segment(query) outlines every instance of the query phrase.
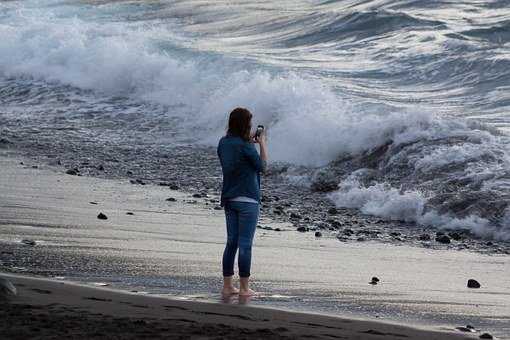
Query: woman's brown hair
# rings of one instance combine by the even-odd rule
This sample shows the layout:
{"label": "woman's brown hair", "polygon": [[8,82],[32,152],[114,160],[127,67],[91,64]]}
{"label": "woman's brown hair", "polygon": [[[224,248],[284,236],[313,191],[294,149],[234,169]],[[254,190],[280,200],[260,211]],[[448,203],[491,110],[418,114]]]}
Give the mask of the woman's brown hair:
{"label": "woman's brown hair", "polygon": [[228,135],[236,136],[240,137],[246,141],[250,141],[251,123],[252,115],[250,111],[244,108],[237,107],[230,113],[227,132]]}

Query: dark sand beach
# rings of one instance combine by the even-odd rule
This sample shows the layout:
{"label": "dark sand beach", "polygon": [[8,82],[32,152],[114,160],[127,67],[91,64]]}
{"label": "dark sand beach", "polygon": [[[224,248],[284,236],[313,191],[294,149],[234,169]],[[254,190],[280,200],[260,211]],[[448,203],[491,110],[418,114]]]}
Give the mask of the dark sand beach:
{"label": "dark sand beach", "polygon": [[66,337],[76,339],[213,339],[301,339],[309,338],[324,339],[393,339],[397,338],[416,339],[470,339],[465,335],[413,328],[387,323],[331,317],[315,314],[296,313],[270,309],[211,303],[181,301],[164,297],[141,295],[113,290],[88,287],[67,282],[61,282],[2,274],[1,277],[10,279],[19,291],[19,296],[10,303],[3,303],[0,308],[3,323],[0,327],[0,338],[5,339],[42,339]]}
{"label": "dark sand beach", "polygon": [[[258,229],[255,243],[254,286],[261,294],[247,303],[237,299],[223,300],[218,293],[220,282],[218,271],[224,236],[223,211],[215,209],[215,197],[197,198],[190,193],[176,191],[164,186],[134,185],[124,180],[111,180],[65,174],[62,170],[15,157],[11,154],[1,157],[1,271],[15,276],[7,278],[18,284],[19,296],[3,309],[12,322],[6,323],[5,333],[22,326],[32,336],[45,334],[50,337],[65,329],[79,337],[107,337],[125,332],[134,337],[185,337],[216,336],[220,338],[234,334],[249,338],[310,337],[364,339],[405,336],[420,339],[446,339],[480,335],[486,331],[503,338],[508,334],[509,294],[504,278],[510,264],[504,255],[485,255],[474,252],[391,245],[380,242],[344,243],[333,237],[316,237],[311,233],[296,232],[292,225],[263,219],[260,224],[273,230]],[[468,278],[477,278],[483,287],[475,291],[466,287]],[[473,324],[477,331],[467,335],[455,328]],[[376,285],[368,284],[373,275],[382,280]],[[100,211],[108,217],[107,221],[96,218]],[[27,319],[36,322],[37,326],[24,326]],[[100,289],[105,286],[131,293]],[[35,280],[29,276],[45,277],[51,280]],[[71,284],[78,281],[88,286]]]}

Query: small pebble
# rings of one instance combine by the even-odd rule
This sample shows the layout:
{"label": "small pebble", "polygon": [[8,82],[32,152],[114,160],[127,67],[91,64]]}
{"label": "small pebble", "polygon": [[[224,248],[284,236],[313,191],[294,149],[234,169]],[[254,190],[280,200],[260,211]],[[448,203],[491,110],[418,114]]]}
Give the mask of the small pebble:
{"label": "small pebble", "polygon": [[106,215],[101,212],[101,214],[100,212],[97,216],[98,219],[103,220],[107,220],[108,218]]}
{"label": "small pebble", "polygon": [[469,279],[467,283],[467,287],[470,288],[480,288],[481,286],[479,282],[473,279]]}

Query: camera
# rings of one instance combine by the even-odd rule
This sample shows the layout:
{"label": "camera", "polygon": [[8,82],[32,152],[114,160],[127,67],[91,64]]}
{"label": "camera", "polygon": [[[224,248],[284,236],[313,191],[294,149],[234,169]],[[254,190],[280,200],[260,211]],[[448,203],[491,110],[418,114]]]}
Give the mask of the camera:
{"label": "camera", "polygon": [[262,125],[258,125],[255,133],[255,139],[258,139],[264,130],[264,126]]}

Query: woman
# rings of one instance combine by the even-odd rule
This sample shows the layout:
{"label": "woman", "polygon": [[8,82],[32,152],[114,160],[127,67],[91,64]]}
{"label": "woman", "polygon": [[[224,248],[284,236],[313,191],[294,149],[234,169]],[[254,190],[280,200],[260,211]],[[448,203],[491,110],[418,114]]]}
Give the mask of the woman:
{"label": "woman", "polygon": [[[256,138],[251,132],[251,126],[252,114],[245,108],[236,108],[230,113],[227,134],[220,139],[217,151],[222,168],[223,180],[221,199],[221,204],[225,211],[227,231],[227,240],[222,262],[224,282],[222,294],[227,295],[238,294],[242,296],[249,296],[255,294],[249,287],[249,282],[251,263],[251,248],[259,214],[260,196],[260,173],[265,171],[267,156],[266,141],[264,132]],[[238,262],[240,281],[240,289],[238,290],[233,286],[234,264],[237,249],[239,249]],[[253,144],[258,143],[260,147],[260,156]]]}

